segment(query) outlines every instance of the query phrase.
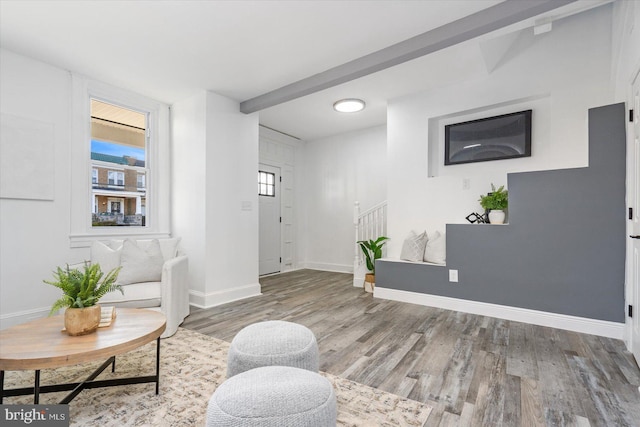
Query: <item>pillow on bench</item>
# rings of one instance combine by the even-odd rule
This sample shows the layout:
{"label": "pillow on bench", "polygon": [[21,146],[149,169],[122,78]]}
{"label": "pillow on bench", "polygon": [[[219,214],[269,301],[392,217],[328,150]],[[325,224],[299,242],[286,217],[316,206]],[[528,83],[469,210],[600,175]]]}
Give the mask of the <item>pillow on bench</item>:
{"label": "pillow on bench", "polygon": [[436,264],[440,264],[444,265],[446,262],[446,234],[436,231],[428,240],[424,252],[423,261]]}
{"label": "pillow on bench", "polygon": [[426,244],[427,246],[427,236],[426,231],[418,234],[412,230],[409,235],[405,240],[402,247],[401,251],[400,258],[404,260],[416,262],[422,262],[423,260]]}

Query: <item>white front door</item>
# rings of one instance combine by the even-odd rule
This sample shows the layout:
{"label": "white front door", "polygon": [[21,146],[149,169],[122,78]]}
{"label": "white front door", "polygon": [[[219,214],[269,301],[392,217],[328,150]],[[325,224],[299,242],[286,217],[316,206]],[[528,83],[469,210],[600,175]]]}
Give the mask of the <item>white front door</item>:
{"label": "white front door", "polygon": [[632,85],[632,95],[634,115],[633,122],[632,143],[628,145],[629,150],[628,154],[632,160],[627,198],[629,206],[632,210],[631,226],[627,228],[630,232],[630,241],[627,258],[629,267],[630,293],[631,299],[629,303],[633,305],[632,330],[632,351],[638,364],[640,364],[640,69]]}
{"label": "white front door", "polygon": [[259,275],[263,275],[278,272],[280,271],[281,259],[281,234],[280,173],[280,169],[276,167],[260,164],[258,174],[259,210]]}

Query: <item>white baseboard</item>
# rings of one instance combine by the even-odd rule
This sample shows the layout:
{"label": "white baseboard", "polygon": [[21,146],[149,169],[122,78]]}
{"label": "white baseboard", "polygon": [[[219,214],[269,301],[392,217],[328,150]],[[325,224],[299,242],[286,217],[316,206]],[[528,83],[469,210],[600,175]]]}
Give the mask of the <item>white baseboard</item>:
{"label": "white baseboard", "polygon": [[365,279],[364,275],[362,276],[358,276],[354,274],[353,281],[353,286],[355,287],[362,288],[364,284],[364,279]]}
{"label": "white baseboard", "polygon": [[353,273],[353,265],[334,264],[326,263],[316,263],[310,262],[312,263],[305,263],[303,268],[309,269],[325,271],[333,272],[348,273]]}
{"label": "white baseboard", "polygon": [[208,293],[204,293],[197,291],[190,290],[189,294],[190,298],[190,305],[200,308],[209,308],[243,299],[262,295],[261,290],[261,286],[259,283],[255,283],[235,288],[232,288]]}
{"label": "white baseboard", "polygon": [[277,276],[283,274],[300,270],[303,268],[295,267],[297,268],[291,268],[287,269],[277,272],[267,274],[259,276],[259,278],[264,278],[273,276]]}
{"label": "white baseboard", "polygon": [[406,291],[375,287],[374,297],[384,299],[416,304],[445,309],[521,322],[607,337],[618,339],[624,339],[625,323],[620,323],[580,317],[534,310],[460,299]]}
{"label": "white baseboard", "polygon": [[0,315],[0,329],[5,329],[15,325],[21,324],[36,319],[45,317],[49,314],[51,307],[45,307],[43,308],[39,308],[27,310],[11,313]]}

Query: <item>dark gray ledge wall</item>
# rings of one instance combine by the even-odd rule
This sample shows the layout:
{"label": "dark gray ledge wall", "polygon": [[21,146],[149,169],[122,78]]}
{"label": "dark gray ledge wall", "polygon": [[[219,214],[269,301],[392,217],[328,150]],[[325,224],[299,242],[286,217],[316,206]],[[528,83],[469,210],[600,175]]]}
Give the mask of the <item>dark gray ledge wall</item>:
{"label": "dark gray ledge wall", "polygon": [[[624,322],[625,238],[625,180],[626,158],[625,109],[623,103],[589,109],[589,167],[583,168],[508,174],[509,204],[509,225],[447,224],[447,267],[378,260],[376,267],[376,287],[416,292],[615,322]],[[448,283],[448,269],[458,269],[459,283]]]}

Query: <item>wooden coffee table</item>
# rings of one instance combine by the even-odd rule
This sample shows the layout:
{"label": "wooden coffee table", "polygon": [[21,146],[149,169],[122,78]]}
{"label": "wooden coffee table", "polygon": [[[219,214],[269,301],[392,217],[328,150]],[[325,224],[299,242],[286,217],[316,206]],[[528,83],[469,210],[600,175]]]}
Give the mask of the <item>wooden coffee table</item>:
{"label": "wooden coffee table", "polygon": [[[0,331],[0,405],[4,397],[34,394],[34,404],[39,403],[39,394],[43,393],[74,390],[59,403],[67,404],[84,389],[152,382],[156,382],[156,394],[159,394],[160,336],[166,328],[166,318],[162,313],[145,309],[135,309],[117,308],[116,317],[110,326],[98,329],[95,333],[82,336],[70,336],[63,332],[64,322],[63,315],[38,319]],[[93,381],[110,364],[115,371],[115,356],[128,352],[150,342],[157,339],[156,350],[156,375]],[[82,382],[40,386],[40,369],[54,368],[105,359],[105,362]],[[34,387],[4,390],[4,372],[14,370],[35,370]]]}

